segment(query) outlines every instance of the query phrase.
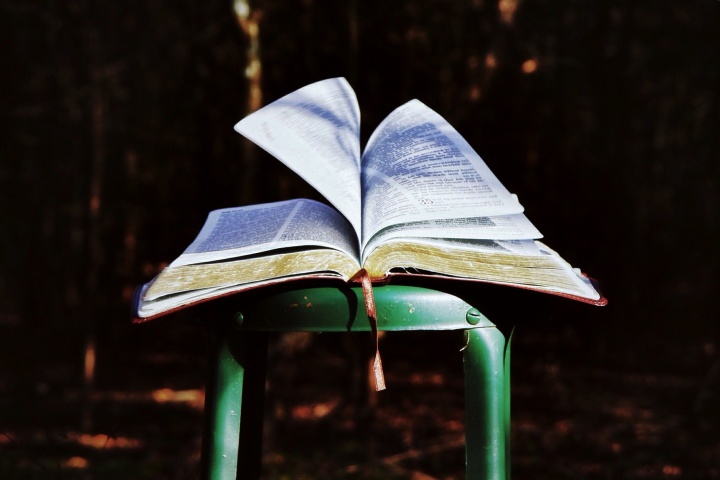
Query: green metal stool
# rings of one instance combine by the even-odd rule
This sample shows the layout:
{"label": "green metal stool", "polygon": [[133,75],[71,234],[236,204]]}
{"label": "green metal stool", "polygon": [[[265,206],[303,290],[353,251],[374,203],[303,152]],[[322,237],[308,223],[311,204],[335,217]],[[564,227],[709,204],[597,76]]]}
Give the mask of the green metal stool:
{"label": "green metal stool", "polygon": [[[233,306],[237,313],[235,318],[218,327],[216,338],[216,356],[213,377],[208,386],[206,400],[202,466],[204,479],[215,480],[259,478],[261,465],[262,425],[262,405],[265,381],[265,362],[268,332],[306,331],[311,332],[350,332],[372,331],[364,306],[362,288],[315,287],[270,293],[255,293],[238,296]],[[464,349],[466,468],[466,479],[504,479],[509,477],[510,369],[510,344],[496,326],[465,300],[451,294],[431,289],[407,286],[388,285],[374,288],[378,327],[379,331],[440,330],[464,330],[467,342]]]}

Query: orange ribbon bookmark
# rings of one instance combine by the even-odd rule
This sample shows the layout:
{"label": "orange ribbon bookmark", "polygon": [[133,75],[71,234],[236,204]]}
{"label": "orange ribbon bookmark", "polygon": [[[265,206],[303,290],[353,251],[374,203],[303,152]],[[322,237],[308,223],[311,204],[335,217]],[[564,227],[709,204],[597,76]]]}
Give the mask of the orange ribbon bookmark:
{"label": "orange ribbon bookmark", "polygon": [[375,345],[375,356],[373,364],[373,371],[375,382],[375,387],[376,391],[386,390],[384,374],[379,349],[379,342],[376,307],[374,297],[371,280],[366,270],[362,268],[349,280],[352,282],[360,282],[362,287],[363,294],[366,311],[370,323]]}

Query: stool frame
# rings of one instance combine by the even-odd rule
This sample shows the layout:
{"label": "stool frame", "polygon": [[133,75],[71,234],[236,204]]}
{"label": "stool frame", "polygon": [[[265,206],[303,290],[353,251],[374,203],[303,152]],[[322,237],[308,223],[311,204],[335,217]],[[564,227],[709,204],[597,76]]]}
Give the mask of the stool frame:
{"label": "stool frame", "polygon": [[[261,477],[263,407],[268,333],[294,331],[317,332],[364,332],[372,330],[364,308],[362,288],[356,287],[315,287],[293,289],[269,294],[256,293],[240,295],[233,307],[235,314],[224,321],[214,322],[214,359],[206,395],[205,422],[201,468],[204,480],[251,479]],[[510,336],[507,340],[501,331],[475,307],[455,295],[432,289],[410,286],[388,285],[374,288],[378,331],[461,330],[465,332],[466,344],[463,350],[465,393],[466,479],[507,479],[510,474]]]}

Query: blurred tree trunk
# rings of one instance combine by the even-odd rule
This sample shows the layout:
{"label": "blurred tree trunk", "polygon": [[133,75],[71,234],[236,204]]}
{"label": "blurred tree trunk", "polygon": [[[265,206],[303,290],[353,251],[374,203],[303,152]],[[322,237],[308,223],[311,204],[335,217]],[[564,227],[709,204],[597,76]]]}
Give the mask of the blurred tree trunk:
{"label": "blurred tree trunk", "polygon": [[[258,9],[252,9],[249,0],[235,0],[234,9],[238,24],[247,37],[248,41],[245,75],[248,86],[247,102],[244,111],[246,116],[260,108],[262,104],[262,66],[260,52],[260,20],[263,13]],[[243,138],[243,172],[241,184],[241,199],[243,203],[251,203],[257,194],[256,187],[258,176],[258,161],[255,144]]]}
{"label": "blurred tree trunk", "polygon": [[358,63],[359,55],[359,29],[357,5],[357,0],[350,0],[348,3],[348,21],[349,41],[350,55],[349,53],[348,76],[348,80],[351,85],[356,85],[358,81],[358,71],[359,67]]}
{"label": "blurred tree trunk", "polygon": [[82,414],[82,430],[87,431],[92,430],[93,420],[92,396],[95,380],[96,350],[98,324],[98,297],[100,293],[100,269],[103,262],[103,248],[101,236],[101,218],[103,194],[103,178],[105,158],[105,138],[106,134],[105,121],[106,101],[103,89],[104,73],[100,58],[99,32],[94,28],[89,35],[91,66],[90,76],[91,142],[92,147],[90,169],[88,173],[89,189],[87,208],[87,232],[86,243],[87,267],[86,290],[84,306],[85,310],[84,315],[86,324],[85,333],[84,377],[84,406]]}

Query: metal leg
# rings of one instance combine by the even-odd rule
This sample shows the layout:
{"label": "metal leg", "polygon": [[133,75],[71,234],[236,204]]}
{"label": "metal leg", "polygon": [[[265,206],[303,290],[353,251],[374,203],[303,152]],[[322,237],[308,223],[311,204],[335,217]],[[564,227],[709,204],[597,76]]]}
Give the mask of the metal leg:
{"label": "metal leg", "polygon": [[465,381],[466,478],[474,480],[505,480],[509,475],[509,397],[509,365],[505,364],[506,347],[505,338],[497,328],[490,327],[466,330],[467,345],[464,351]]}
{"label": "metal leg", "polygon": [[[231,327],[220,329],[215,339],[215,362],[210,365],[211,373],[206,395],[205,410],[205,426],[202,457],[202,478],[208,480],[234,480],[238,478],[249,479],[260,478],[262,434],[262,405],[264,389],[264,362],[267,345],[267,334],[253,334],[252,342]],[[241,419],[243,428],[241,437]]]}
{"label": "metal leg", "polygon": [[507,479],[511,479],[511,377],[510,373],[511,361],[511,345],[514,328],[510,333],[505,346],[504,359],[504,393],[505,405],[504,412],[505,434],[505,475]]}
{"label": "metal leg", "polygon": [[210,365],[210,380],[207,386],[205,405],[205,425],[202,458],[202,478],[208,480],[234,480],[236,477],[239,445],[240,415],[242,404],[242,389],[244,377],[244,369],[237,361],[233,355],[230,347],[230,339],[226,332],[220,331],[215,338],[215,357]]}
{"label": "metal leg", "polygon": [[240,440],[240,444],[238,456],[238,469],[237,478],[244,480],[261,478],[262,468],[264,409],[268,337],[268,333],[253,333],[242,336],[242,355],[238,356],[245,367],[243,386]]}

